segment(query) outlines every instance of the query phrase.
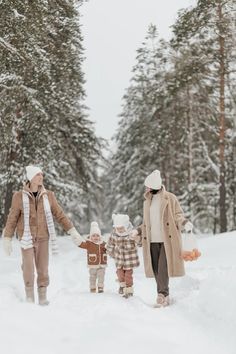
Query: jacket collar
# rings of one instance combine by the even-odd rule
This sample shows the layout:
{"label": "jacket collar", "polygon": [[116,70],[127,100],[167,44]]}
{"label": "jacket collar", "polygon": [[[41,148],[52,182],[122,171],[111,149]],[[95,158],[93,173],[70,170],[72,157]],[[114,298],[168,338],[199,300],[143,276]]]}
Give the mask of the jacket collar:
{"label": "jacket collar", "polygon": [[[168,199],[168,198],[165,186],[163,185],[162,184],[162,188],[161,190],[158,194],[160,193],[163,197],[163,198]],[[144,198],[147,200],[151,201],[153,197],[153,194],[149,192],[151,191],[146,191],[144,194]]]}
{"label": "jacket collar", "polygon": [[[23,186],[22,192],[27,194],[28,196],[32,198],[33,196],[33,194],[29,187],[29,185],[25,183]],[[42,186],[40,186],[38,190],[39,194],[38,195],[38,199],[42,196],[48,192],[46,190],[43,184]]]}

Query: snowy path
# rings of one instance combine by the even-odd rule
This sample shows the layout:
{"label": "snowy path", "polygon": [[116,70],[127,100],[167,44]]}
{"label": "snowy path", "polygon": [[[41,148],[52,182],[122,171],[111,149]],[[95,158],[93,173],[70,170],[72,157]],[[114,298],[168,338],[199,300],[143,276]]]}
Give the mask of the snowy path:
{"label": "snowy path", "polygon": [[173,305],[164,309],[154,309],[153,305],[156,296],[154,280],[144,278],[142,266],[135,271],[135,298],[125,300],[116,294],[118,284],[115,280],[115,269],[111,259],[106,274],[106,292],[102,294],[89,294],[88,289],[88,271],[86,265],[86,252],[75,247],[69,238],[60,238],[59,243],[61,252],[59,256],[51,258],[50,274],[52,279],[49,291],[50,306],[44,308],[24,302],[23,282],[21,277],[19,244],[14,240],[14,254],[9,258],[4,256],[0,240],[0,327],[1,339],[0,346],[2,354],[59,354],[132,353],[188,354],[210,353],[219,354],[235,354],[236,341],[234,332],[236,327],[236,263],[235,259],[236,241],[236,233],[201,239],[199,243],[203,256],[198,262],[187,264],[187,276],[171,280],[171,293],[174,299]]}

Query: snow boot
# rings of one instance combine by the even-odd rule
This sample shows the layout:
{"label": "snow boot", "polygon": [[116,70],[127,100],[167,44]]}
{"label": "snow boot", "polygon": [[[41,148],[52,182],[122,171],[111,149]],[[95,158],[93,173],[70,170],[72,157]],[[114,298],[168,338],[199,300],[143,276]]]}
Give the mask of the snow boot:
{"label": "snow boot", "polygon": [[125,286],[125,282],[120,282],[120,286],[118,290],[118,293],[121,295],[125,294],[124,293],[124,289],[126,285]]}
{"label": "snow boot", "polygon": [[98,287],[98,293],[103,293],[104,291],[103,287]]}
{"label": "snow boot", "polygon": [[34,291],[34,287],[25,287],[26,301],[29,303],[33,303],[35,302]]}
{"label": "snow boot", "polygon": [[39,305],[44,306],[45,306],[49,305],[49,301],[47,299],[47,288],[45,287],[39,287],[38,290],[38,297]]}
{"label": "snow boot", "polygon": [[124,289],[124,293],[123,297],[127,299],[128,299],[128,298],[133,296],[133,287],[132,286],[130,287],[125,287]]}
{"label": "snow boot", "polygon": [[169,296],[164,296],[164,295],[160,293],[160,295],[159,293],[156,301],[156,307],[160,308],[163,307],[169,306],[170,302],[169,301]]}
{"label": "snow boot", "polygon": [[90,291],[92,293],[96,293],[96,288],[91,288]]}

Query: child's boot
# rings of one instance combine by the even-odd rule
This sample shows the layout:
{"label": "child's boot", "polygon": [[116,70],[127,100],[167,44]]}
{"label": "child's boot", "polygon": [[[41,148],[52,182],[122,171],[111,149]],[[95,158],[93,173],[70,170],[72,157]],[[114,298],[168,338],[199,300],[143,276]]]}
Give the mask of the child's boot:
{"label": "child's boot", "polygon": [[98,287],[98,293],[103,293],[104,291],[103,287]]}
{"label": "child's boot", "polygon": [[125,287],[124,289],[124,293],[123,297],[127,299],[128,298],[133,296],[133,287],[132,286],[130,287]]}
{"label": "child's boot", "polygon": [[125,286],[125,282],[120,282],[120,286],[118,292],[119,294],[123,295],[124,294],[124,290],[126,285]]}
{"label": "child's boot", "polygon": [[90,288],[90,292],[92,293],[96,293],[96,288]]}

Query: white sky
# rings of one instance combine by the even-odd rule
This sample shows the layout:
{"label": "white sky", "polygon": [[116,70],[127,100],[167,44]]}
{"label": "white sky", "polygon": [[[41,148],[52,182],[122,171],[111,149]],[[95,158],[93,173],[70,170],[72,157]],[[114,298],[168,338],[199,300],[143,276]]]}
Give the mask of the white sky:
{"label": "white sky", "polygon": [[175,21],[178,10],[196,4],[197,0],[91,0],[80,7],[82,27],[82,32],[84,39],[85,56],[86,58],[83,67],[85,74],[86,83],[85,87],[87,95],[86,103],[90,109],[90,118],[96,122],[96,131],[99,136],[109,139],[113,136],[117,127],[118,119],[118,115],[121,111],[121,101],[126,89],[129,85],[129,81],[131,77],[131,70],[135,63],[136,51],[140,46],[146,35],[150,23],[155,24],[161,37],[169,40],[171,33],[170,27]]}

